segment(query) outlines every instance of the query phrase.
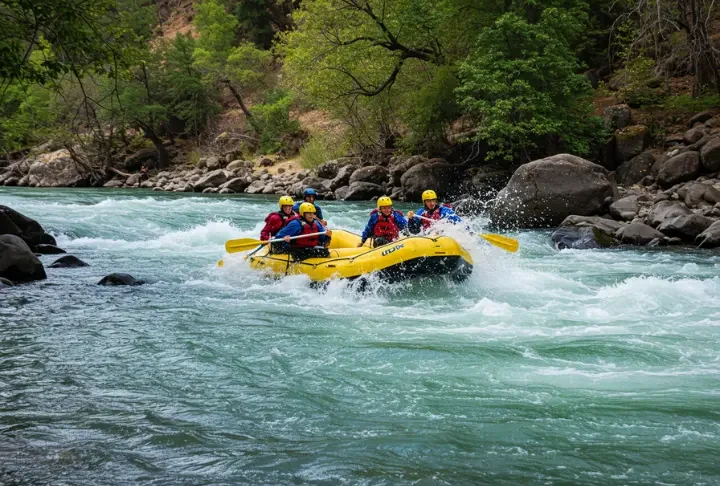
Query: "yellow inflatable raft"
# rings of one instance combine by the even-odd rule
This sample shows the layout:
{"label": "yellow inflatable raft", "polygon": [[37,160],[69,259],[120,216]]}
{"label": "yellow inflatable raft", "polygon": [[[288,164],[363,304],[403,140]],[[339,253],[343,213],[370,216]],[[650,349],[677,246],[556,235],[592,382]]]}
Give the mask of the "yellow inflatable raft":
{"label": "yellow inflatable raft", "polygon": [[279,276],[302,274],[308,275],[312,281],[322,281],[335,278],[352,279],[368,274],[375,273],[384,280],[394,281],[423,276],[431,276],[446,275],[459,282],[465,279],[472,273],[473,260],[469,253],[453,238],[446,236],[412,236],[403,238],[395,242],[373,249],[369,240],[362,248],[357,246],[362,239],[359,235],[343,230],[333,230],[329,258],[311,258],[296,262],[288,254],[272,254],[268,245],[249,255],[250,268]]}

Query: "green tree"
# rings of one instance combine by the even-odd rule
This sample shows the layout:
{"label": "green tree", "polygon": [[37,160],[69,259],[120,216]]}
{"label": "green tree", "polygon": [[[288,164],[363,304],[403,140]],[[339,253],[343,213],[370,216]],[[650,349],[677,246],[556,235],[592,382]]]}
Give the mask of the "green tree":
{"label": "green tree", "polygon": [[265,85],[272,59],[271,52],[258,49],[248,41],[235,46],[235,33],[238,23],[237,18],[227,12],[217,0],[207,0],[196,7],[195,26],[200,35],[194,53],[196,67],[203,72],[207,80],[212,83],[225,85],[233,95],[248,121],[255,131],[260,132],[261,128],[244,101],[244,92],[255,90]]}
{"label": "green tree", "polygon": [[589,142],[596,124],[592,118],[591,89],[588,82],[578,73],[581,67],[570,46],[583,29],[584,19],[581,12],[549,7],[541,13],[538,23],[532,23],[515,13],[505,14],[478,36],[477,48],[462,65],[460,71],[462,83],[457,92],[461,97],[460,102],[476,120],[477,139],[487,143],[492,148],[489,157],[501,157],[509,160],[518,157],[526,160],[533,155],[556,150],[560,147],[584,155],[590,150]]}

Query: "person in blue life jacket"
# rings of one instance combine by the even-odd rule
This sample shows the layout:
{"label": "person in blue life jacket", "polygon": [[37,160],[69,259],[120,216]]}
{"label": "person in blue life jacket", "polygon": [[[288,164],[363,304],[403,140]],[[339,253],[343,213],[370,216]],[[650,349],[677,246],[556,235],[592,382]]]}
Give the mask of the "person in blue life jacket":
{"label": "person in blue life jacket", "polygon": [[450,206],[443,204],[438,204],[437,196],[434,190],[427,190],[422,193],[423,207],[416,212],[412,211],[408,212],[408,229],[413,234],[417,234],[424,230],[425,231],[429,230],[437,221],[445,219],[455,224],[462,222],[462,220],[454,211]]}
{"label": "person in blue life jacket", "polygon": [[377,208],[371,212],[370,218],[362,235],[362,240],[358,246],[361,247],[369,238],[373,238],[373,246],[376,247],[388,244],[398,239],[400,232],[407,230],[407,222],[403,215],[400,211],[394,210],[392,200],[386,196],[382,196],[377,201]]}
{"label": "person in blue life jacket", "polygon": [[[276,237],[284,239],[284,242],[274,243],[272,247],[273,253],[288,253],[293,257],[294,261],[300,261],[308,258],[319,257],[323,258],[331,256],[327,248],[330,243],[332,232],[323,226],[316,217],[316,209],[314,205],[310,203],[301,203],[298,209],[301,217],[291,221],[277,233]],[[302,238],[292,239],[290,238],[301,235],[313,235]]]}
{"label": "person in blue life jacket", "polygon": [[293,211],[299,214],[299,210],[300,206],[303,202],[308,202],[314,205],[316,210],[315,217],[323,226],[327,226],[327,221],[323,219],[323,214],[322,210],[319,205],[316,204],[315,201],[317,197],[317,193],[315,189],[308,188],[303,191],[303,195],[304,201],[300,201],[294,204]]}

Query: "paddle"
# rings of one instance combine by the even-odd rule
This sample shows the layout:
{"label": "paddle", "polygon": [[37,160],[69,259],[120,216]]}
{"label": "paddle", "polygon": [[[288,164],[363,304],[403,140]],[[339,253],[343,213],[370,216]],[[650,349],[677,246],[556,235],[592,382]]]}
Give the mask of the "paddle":
{"label": "paddle", "polygon": [[[496,234],[479,234],[478,236],[482,238],[493,245],[505,250],[509,252],[516,252],[519,247],[519,242],[515,239]],[[414,217],[424,220],[434,222],[438,221],[433,219],[422,216],[416,215]]]}
{"label": "paddle", "polygon": [[[233,253],[241,252],[250,250],[259,245],[265,245],[271,243],[286,241],[282,238],[273,239],[265,241],[251,238],[239,238],[241,239],[228,240],[225,245],[226,252]],[[298,239],[316,235],[327,234],[324,232],[316,232],[318,233],[313,233],[290,237],[290,240]],[[219,260],[218,265],[221,268],[224,264],[223,260]]]}

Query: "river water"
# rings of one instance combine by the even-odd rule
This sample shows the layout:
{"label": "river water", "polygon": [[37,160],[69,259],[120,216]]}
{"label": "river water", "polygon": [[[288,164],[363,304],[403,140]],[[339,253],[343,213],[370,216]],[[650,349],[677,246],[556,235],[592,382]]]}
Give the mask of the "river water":
{"label": "river water", "polygon": [[[273,280],[250,271],[241,255],[224,256],[225,240],[258,235],[263,217],[275,207],[275,198],[192,196],[133,191],[0,189],[0,202],[34,218],[56,237],[60,246],[92,265],[81,269],[48,269],[48,280],[0,291],[0,484],[214,484],[471,484],[528,485],[720,484],[720,254],[712,252],[632,250],[584,251],[552,249],[547,232],[516,232],[522,248],[514,255],[459,234],[477,261],[472,277],[460,285],[437,280],[381,285],[362,292],[337,281],[324,290],[312,289],[304,276]],[[361,231],[371,205],[329,202],[322,205],[331,227]],[[95,282],[110,272],[126,272],[151,283],[138,287],[98,287]],[[470,222],[480,231],[483,219]],[[47,265],[57,256],[43,256]]]}

